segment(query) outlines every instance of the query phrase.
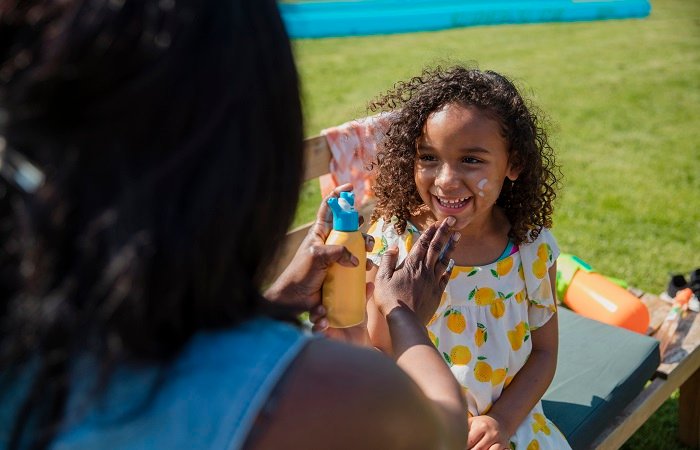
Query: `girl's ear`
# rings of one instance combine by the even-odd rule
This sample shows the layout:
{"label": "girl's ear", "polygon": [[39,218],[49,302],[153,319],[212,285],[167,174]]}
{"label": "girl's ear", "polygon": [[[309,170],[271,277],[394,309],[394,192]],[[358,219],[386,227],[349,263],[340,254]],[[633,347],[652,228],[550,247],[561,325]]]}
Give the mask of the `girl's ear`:
{"label": "girl's ear", "polygon": [[515,164],[513,161],[509,162],[508,169],[506,173],[506,177],[510,180],[512,181],[516,181],[520,174],[522,170],[520,166]]}
{"label": "girl's ear", "polygon": [[513,182],[517,180],[523,168],[523,163],[522,154],[515,148],[511,146],[508,153],[508,165],[506,173],[506,178]]}

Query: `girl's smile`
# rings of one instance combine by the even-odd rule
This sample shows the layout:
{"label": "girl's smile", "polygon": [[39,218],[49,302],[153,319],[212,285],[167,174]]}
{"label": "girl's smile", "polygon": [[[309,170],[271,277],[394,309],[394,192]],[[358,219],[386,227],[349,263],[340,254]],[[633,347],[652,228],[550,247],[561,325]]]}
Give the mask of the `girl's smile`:
{"label": "girl's smile", "polygon": [[505,179],[515,180],[519,172],[509,163],[508,144],[502,134],[501,125],[476,107],[450,104],[430,115],[425,124],[423,134],[418,141],[415,168],[415,182],[422,200],[428,207],[436,220],[441,220],[447,216],[454,216],[457,220],[454,229],[461,230],[470,225],[479,228],[491,225],[493,208]]}

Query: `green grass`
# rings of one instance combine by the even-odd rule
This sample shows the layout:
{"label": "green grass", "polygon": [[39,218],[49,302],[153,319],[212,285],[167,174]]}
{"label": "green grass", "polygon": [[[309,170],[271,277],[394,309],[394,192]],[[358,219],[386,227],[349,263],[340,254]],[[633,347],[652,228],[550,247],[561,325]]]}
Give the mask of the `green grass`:
{"label": "green grass", "polygon": [[[316,135],[322,129],[366,114],[365,103],[397,81],[417,74],[426,65],[476,62],[481,69],[493,69],[511,76],[549,117],[552,138],[565,178],[556,206],[554,230],[563,251],[578,255],[603,274],[621,278],[647,291],[657,293],[663,291],[670,272],[687,272],[700,265],[700,1],[661,0],[652,2],[652,15],[647,19],[572,23],[479,27],[388,36],[356,37],[294,41],[294,47],[302,79],[307,135]],[[675,442],[677,400],[670,399],[627,444],[626,449],[684,448]],[[318,188],[312,183],[305,188],[296,223],[310,221],[319,203]]]}

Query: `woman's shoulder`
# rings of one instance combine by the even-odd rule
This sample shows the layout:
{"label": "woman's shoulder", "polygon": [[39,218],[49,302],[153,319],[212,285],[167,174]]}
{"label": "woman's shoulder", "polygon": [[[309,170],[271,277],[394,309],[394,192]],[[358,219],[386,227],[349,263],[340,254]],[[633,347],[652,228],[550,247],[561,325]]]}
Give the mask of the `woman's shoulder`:
{"label": "woman's shoulder", "polygon": [[327,448],[337,446],[347,448],[428,448],[439,440],[439,429],[429,411],[433,410],[410,378],[390,359],[380,352],[324,339],[314,339],[307,344],[282,380],[274,401],[274,409],[251,440],[249,448],[275,448],[283,446],[291,448]]}

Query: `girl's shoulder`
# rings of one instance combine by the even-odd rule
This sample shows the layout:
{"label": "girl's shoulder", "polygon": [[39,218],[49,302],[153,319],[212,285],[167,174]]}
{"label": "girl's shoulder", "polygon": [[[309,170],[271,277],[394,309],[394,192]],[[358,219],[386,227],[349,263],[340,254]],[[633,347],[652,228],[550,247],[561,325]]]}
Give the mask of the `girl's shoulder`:
{"label": "girl's shoulder", "polygon": [[388,221],[381,218],[370,225],[367,234],[371,235],[375,241],[373,249],[366,256],[376,264],[379,264],[382,255],[390,248],[396,246],[399,251],[399,256],[397,264],[401,264],[410,251],[413,245],[420,236],[420,232],[416,226],[412,223],[408,222],[405,230],[402,234],[398,234],[394,226],[397,220],[394,216]]}
{"label": "girl's shoulder", "polygon": [[539,233],[531,242],[520,245],[521,265],[528,299],[531,306],[529,316],[530,325],[533,330],[538,328],[546,323],[556,311],[556,298],[552,289],[553,281],[550,277],[550,270],[555,263],[560,253],[556,240],[550,230],[546,228],[542,228]]}
{"label": "girl's shoulder", "polygon": [[543,261],[548,268],[555,262],[559,255],[560,251],[556,239],[549,228],[541,228],[538,233],[530,232],[528,236],[528,242],[519,244],[519,248],[523,262],[540,260]]}

